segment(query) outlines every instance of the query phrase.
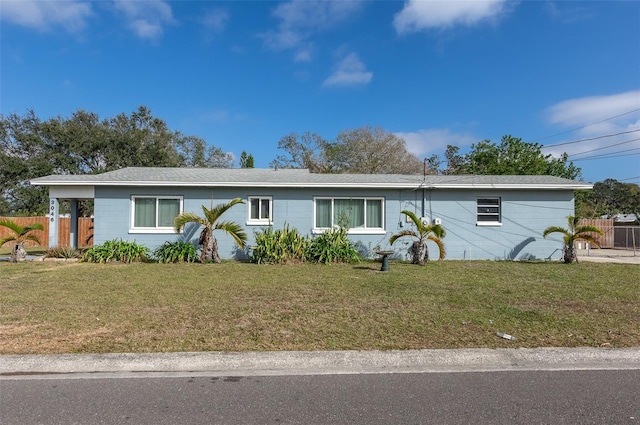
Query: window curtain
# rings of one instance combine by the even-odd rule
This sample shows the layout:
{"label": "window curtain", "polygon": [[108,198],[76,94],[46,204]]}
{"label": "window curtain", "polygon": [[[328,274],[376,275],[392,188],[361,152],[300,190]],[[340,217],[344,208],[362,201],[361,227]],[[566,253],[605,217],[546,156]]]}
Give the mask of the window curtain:
{"label": "window curtain", "polygon": [[250,202],[250,218],[254,220],[258,220],[260,217],[260,199],[256,198],[252,198]]}
{"label": "window curtain", "polygon": [[348,228],[364,227],[364,199],[336,199],[334,202],[334,224],[342,225],[346,224]]}
{"label": "window curtain", "polygon": [[180,205],[178,199],[158,199],[158,227],[173,227],[174,223],[174,219],[179,215],[180,211]]}
{"label": "window curtain", "polygon": [[155,227],[156,205],[156,198],[135,198],[134,201],[135,205],[134,218],[134,227]]}
{"label": "window curtain", "polygon": [[332,227],[331,218],[331,199],[317,199],[315,203],[316,205],[316,221],[315,228],[328,228]]}
{"label": "window curtain", "polygon": [[261,211],[260,218],[263,219],[269,219],[270,217],[270,200],[268,199],[262,199],[260,205],[261,203]]}
{"label": "window curtain", "polygon": [[366,216],[367,220],[366,227],[371,228],[382,228],[382,200],[367,200],[366,205]]}

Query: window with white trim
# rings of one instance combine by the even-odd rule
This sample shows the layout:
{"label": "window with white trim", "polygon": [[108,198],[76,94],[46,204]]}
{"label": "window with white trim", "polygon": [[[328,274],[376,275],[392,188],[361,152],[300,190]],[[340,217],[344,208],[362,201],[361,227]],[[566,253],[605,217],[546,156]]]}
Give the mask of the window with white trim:
{"label": "window with white trim", "polygon": [[250,196],[248,199],[248,219],[247,224],[271,224],[272,220],[272,196]]}
{"label": "window with white trim", "polygon": [[183,210],[183,196],[131,196],[131,230],[142,232],[173,232],[174,224],[174,220]]}
{"label": "window with white trim", "polygon": [[380,231],[384,231],[384,198],[332,198],[316,197],[314,200],[314,229],[319,230],[323,230],[332,228],[336,226],[344,226],[348,228],[350,233],[363,233]]}
{"label": "window with white trim", "polygon": [[501,198],[497,197],[498,198],[477,198],[477,225],[497,225],[501,224]]}

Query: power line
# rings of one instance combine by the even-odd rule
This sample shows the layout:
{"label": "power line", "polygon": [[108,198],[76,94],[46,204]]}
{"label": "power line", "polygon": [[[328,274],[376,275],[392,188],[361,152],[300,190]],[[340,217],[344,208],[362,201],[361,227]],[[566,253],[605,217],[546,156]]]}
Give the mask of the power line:
{"label": "power line", "polygon": [[[635,151],[640,150],[640,148],[634,148],[632,149],[618,151],[607,154],[596,155],[591,157],[581,158],[580,158],[573,160],[574,162],[579,161],[586,160],[601,159],[605,159],[614,158],[632,155],[640,155],[640,152],[638,153],[629,154],[625,155],[616,155],[621,153]],[[607,156],[610,155],[612,156]]]}
{"label": "power line", "polygon": [[588,153],[594,152],[595,151],[607,149],[612,147],[621,145],[633,142],[639,140],[640,140],[640,138],[635,138],[637,139],[632,139],[627,141],[614,144],[605,146],[603,147],[593,149],[570,155],[568,156],[571,157]]}
{"label": "power line", "polygon": [[582,126],[574,129],[559,133],[549,136],[537,139],[537,141],[545,140],[551,138],[561,135],[570,133],[587,127],[617,118],[626,115],[639,111],[640,111],[640,108],[638,108],[633,110],[614,116]]}
{"label": "power line", "polygon": [[640,179],[640,176],[636,176],[636,177],[627,178],[623,179],[619,179],[622,181],[633,180]]}
{"label": "power line", "polygon": [[586,159],[590,159],[602,157],[605,158],[609,157],[610,155],[621,154],[619,153],[630,152],[640,150],[640,148],[630,148],[632,149],[621,150],[613,152],[605,153],[592,156],[585,158],[580,158],[577,160]]}
{"label": "power line", "polygon": [[610,137],[637,132],[639,133],[640,129],[636,129],[618,133],[599,136],[591,138],[580,139],[580,140],[568,142],[564,142],[555,144],[547,145],[543,145],[541,146],[545,148],[550,147],[554,147],[564,145],[579,143],[590,141],[597,140]]}

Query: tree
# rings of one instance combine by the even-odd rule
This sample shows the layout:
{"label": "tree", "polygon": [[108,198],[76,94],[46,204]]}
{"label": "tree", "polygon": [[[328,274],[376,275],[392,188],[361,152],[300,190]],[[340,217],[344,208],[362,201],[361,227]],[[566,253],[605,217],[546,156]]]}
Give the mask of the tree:
{"label": "tree", "polygon": [[445,152],[445,159],[447,163],[447,166],[443,172],[443,174],[447,175],[464,174],[464,157],[458,153],[460,149],[458,146],[448,145]]}
{"label": "tree", "polygon": [[26,257],[26,252],[24,248],[24,243],[27,241],[32,241],[40,245],[39,239],[31,232],[35,230],[44,230],[44,226],[38,222],[27,226],[21,226],[11,220],[5,219],[0,221],[0,227],[5,227],[13,232],[13,234],[0,239],[0,247],[10,242],[14,242],[11,251],[11,261],[13,262],[24,261]]}
{"label": "tree", "polygon": [[242,168],[254,168],[254,160],[253,155],[249,154],[244,150],[243,150],[241,154],[239,164],[241,169]]}
{"label": "tree", "polygon": [[447,150],[452,159],[446,158],[453,162],[454,170],[461,174],[500,175],[551,175],[574,180],[580,178],[581,170],[569,161],[566,153],[559,158],[554,158],[551,154],[545,155],[541,153],[542,145],[535,143],[528,143],[506,134],[498,146],[488,139],[472,145],[470,152],[465,155],[460,165],[456,149]]}
{"label": "tree", "polygon": [[29,188],[28,179],[53,173],[55,165],[56,158],[50,158],[46,155],[47,150],[40,133],[42,124],[33,111],[28,111],[23,118],[15,114],[4,117],[0,115],[0,195],[8,209],[8,214],[28,215],[30,213],[44,213],[47,209],[48,203],[43,204],[39,201],[46,197],[46,188]]}
{"label": "tree", "polygon": [[604,216],[611,218],[618,214],[634,214],[640,218],[640,186],[633,183],[625,183],[612,179],[607,179],[603,181],[595,183],[592,190],[586,191],[577,191],[575,197],[575,202],[576,216],[583,218],[600,218]]}
{"label": "tree", "polygon": [[379,127],[374,128],[367,126],[360,128],[342,131],[337,137],[336,141],[328,144],[325,150],[330,169],[336,172],[372,174],[414,174],[421,173],[423,169],[423,162],[417,157],[407,151],[405,141],[392,133],[386,131]]}
{"label": "tree", "polygon": [[175,147],[177,149],[181,164],[177,166],[192,167],[215,168],[231,168],[233,164],[233,157],[231,153],[225,152],[220,148],[212,145],[208,146],[204,140],[195,136],[185,136],[180,133],[176,133]]}
{"label": "tree", "polygon": [[579,221],[578,217],[568,216],[567,219],[568,225],[567,229],[557,226],[551,226],[544,230],[543,235],[544,238],[553,233],[559,233],[563,234],[563,261],[568,264],[578,260],[575,249],[575,241],[581,239],[591,243],[598,248],[599,244],[591,233],[602,235],[604,234],[598,227],[590,225],[578,225]]}
{"label": "tree", "polygon": [[169,129],[165,121],[153,116],[148,108],[142,106],[128,115],[123,113],[111,118],[101,119],[97,114],[81,110],[76,111],[69,118],[57,117],[42,121],[31,109],[23,115],[12,114],[7,116],[0,116],[0,190],[1,206],[11,214],[27,215],[36,213],[41,214],[47,210],[47,199],[46,188],[29,186],[28,181],[33,178],[53,174],[94,174],[132,166],[183,167],[230,167],[233,162],[233,156],[214,146],[207,146],[204,140]]}
{"label": "tree", "polygon": [[579,218],[597,218],[601,217],[602,213],[600,213],[598,208],[594,200],[592,190],[578,190],[574,192],[574,196],[575,216]]}
{"label": "tree", "polygon": [[612,217],[617,214],[633,214],[640,215],[640,188],[637,184],[623,183],[613,179],[607,179],[603,181],[595,183],[592,192],[592,198],[600,214]]}
{"label": "tree", "polygon": [[202,217],[190,212],[184,212],[175,218],[174,223],[174,229],[176,233],[180,232],[187,223],[195,223],[203,226],[198,243],[203,246],[200,259],[202,263],[210,261],[217,263],[222,262],[218,253],[218,244],[213,232],[216,230],[220,230],[229,234],[240,248],[244,248],[247,240],[247,235],[240,225],[231,221],[219,221],[222,215],[228,210],[237,204],[245,204],[241,198],[234,198],[230,202],[218,205],[209,209],[204,206],[202,208],[204,217]]}
{"label": "tree", "polygon": [[405,237],[410,237],[416,239],[412,244],[410,251],[412,255],[412,263],[415,264],[425,265],[429,259],[429,255],[427,241],[431,241],[435,243],[439,250],[439,260],[445,259],[446,251],[442,240],[446,235],[444,228],[438,224],[428,224],[424,223],[412,212],[404,209],[402,213],[409,217],[415,226],[415,230],[412,229],[404,230],[390,237],[390,244],[392,245],[399,239]]}
{"label": "tree", "polygon": [[433,175],[438,174],[441,167],[441,158],[436,154],[434,154],[424,160],[424,173]]}
{"label": "tree", "polygon": [[322,137],[315,133],[306,132],[301,136],[294,132],[281,138],[278,144],[278,149],[284,150],[286,153],[277,156],[270,164],[271,167],[286,168],[304,168],[308,169],[312,172],[327,172],[328,166],[325,157],[327,143]]}

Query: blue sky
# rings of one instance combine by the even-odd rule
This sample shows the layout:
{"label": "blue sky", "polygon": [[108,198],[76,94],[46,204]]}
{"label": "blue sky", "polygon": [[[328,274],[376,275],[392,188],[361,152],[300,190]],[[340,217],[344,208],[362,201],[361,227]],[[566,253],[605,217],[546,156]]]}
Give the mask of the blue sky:
{"label": "blue sky", "polygon": [[67,117],[80,108],[105,118],[147,106],[172,129],[200,137],[238,158],[243,149],[254,156],[257,167],[266,167],[276,157],[278,140],[291,132],[315,132],[331,141],[341,130],[377,125],[404,138],[410,151],[421,157],[443,153],[448,143],[467,151],[472,143],[487,139],[498,142],[505,133],[545,145],[545,152],[556,154],[566,151],[583,171],[583,180],[593,182],[609,178],[640,183],[640,2],[634,1],[323,1],[63,1],[1,0],[0,114],[19,113],[32,108],[40,118]]}

